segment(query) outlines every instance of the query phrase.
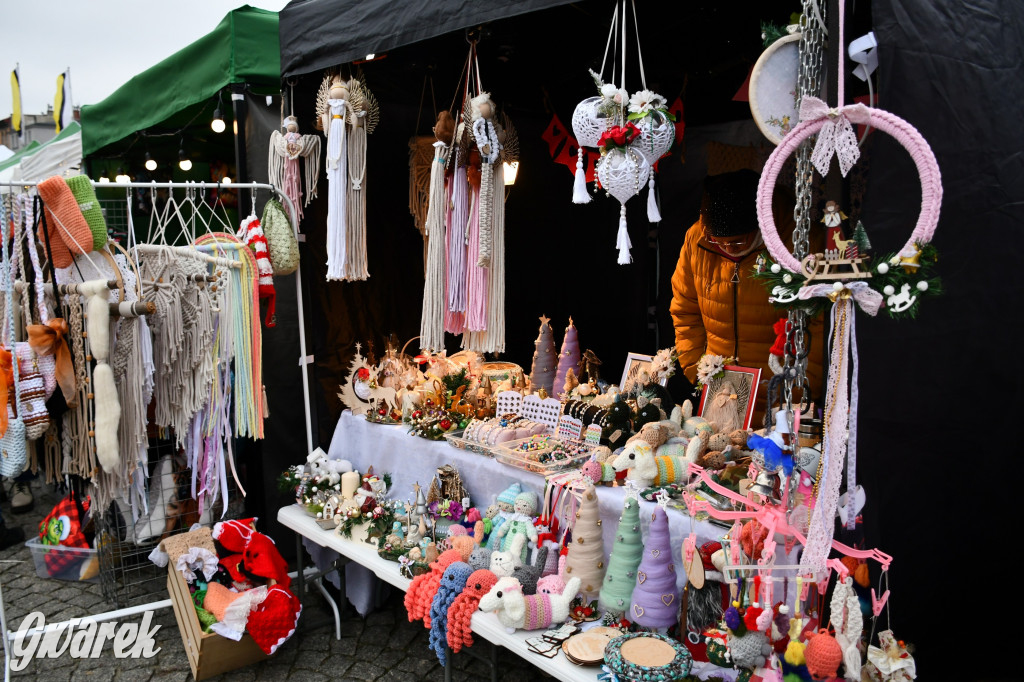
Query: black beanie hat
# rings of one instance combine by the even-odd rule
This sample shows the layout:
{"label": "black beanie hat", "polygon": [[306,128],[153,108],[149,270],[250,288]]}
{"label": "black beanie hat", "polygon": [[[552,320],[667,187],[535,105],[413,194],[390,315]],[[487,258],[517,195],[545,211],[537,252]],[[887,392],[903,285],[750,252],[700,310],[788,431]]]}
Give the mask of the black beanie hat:
{"label": "black beanie hat", "polygon": [[732,237],[749,233],[758,229],[756,213],[756,194],[760,175],[749,169],[742,170],[706,177],[704,183],[704,194],[702,199],[701,214],[702,223],[710,235],[716,237]]}

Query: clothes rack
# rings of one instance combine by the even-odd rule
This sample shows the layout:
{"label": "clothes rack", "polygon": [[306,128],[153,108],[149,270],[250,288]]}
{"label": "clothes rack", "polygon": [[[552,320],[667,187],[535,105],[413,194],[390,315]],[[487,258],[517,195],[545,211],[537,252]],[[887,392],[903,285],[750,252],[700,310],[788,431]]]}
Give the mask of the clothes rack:
{"label": "clothes rack", "polygon": [[[288,206],[288,215],[295,215],[295,208],[292,201],[282,190],[271,184],[254,182],[223,184],[200,182],[101,182],[91,181],[93,188],[106,190],[117,189],[129,190],[140,189],[177,189],[205,191],[222,187],[229,187],[236,190],[269,191]],[[307,366],[312,359],[307,353],[300,263],[296,269],[296,295],[300,352],[299,365],[302,375],[307,453],[312,451],[312,432],[308,373]],[[67,621],[47,624],[46,630],[68,627],[84,619],[100,622],[121,619],[129,616],[171,607],[171,599],[166,599],[120,609],[85,616]],[[139,250],[143,253],[173,248],[178,254],[201,258],[205,261],[229,267],[238,267],[239,263],[206,254],[192,247],[173,247],[162,245],[138,244]],[[10,680],[11,644],[19,635],[9,629],[4,608],[2,589],[0,589],[0,629],[2,633],[5,659],[4,682]],[[38,183],[15,182],[0,182],[0,196],[17,191],[32,191]],[[316,584],[334,610],[337,628],[338,611],[335,605],[317,579]],[[73,293],[74,289],[64,289],[75,285],[57,285],[60,293]],[[297,240],[302,241],[297,225],[293,223],[292,227]],[[118,314],[132,313],[134,308],[127,306],[123,313],[118,307]],[[49,293],[53,291],[52,286],[47,284]],[[316,578],[316,573],[312,572],[311,578]],[[115,280],[111,288],[118,286]]]}

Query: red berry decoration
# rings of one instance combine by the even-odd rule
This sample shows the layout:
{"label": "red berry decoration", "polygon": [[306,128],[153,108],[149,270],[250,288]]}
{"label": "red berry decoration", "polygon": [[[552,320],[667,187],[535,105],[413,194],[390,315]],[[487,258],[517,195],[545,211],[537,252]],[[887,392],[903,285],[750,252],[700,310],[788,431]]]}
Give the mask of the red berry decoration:
{"label": "red berry decoration", "polygon": [[423,414],[422,410],[417,410],[412,413],[412,418],[415,419],[420,419],[423,415]]}
{"label": "red berry decoration", "polygon": [[370,374],[368,368],[362,367],[357,372],[357,376],[359,380],[365,381],[369,379]]}
{"label": "red berry decoration", "polygon": [[442,429],[446,431],[451,428],[452,424],[451,420],[450,420],[446,418],[440,421],[440,425]]}
{"label": "red berry decoration", "polygon": [[379,408],[377,413],[381,416],[386,416],[388,411],[384,408]]}

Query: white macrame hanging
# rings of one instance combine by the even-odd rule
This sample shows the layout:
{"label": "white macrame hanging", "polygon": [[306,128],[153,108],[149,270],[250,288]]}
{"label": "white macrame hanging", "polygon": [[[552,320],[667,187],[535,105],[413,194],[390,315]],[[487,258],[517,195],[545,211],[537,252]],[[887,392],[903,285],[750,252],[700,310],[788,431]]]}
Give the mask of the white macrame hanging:
{"label": "white macrame hanging", "polygon": [[628,233],[626,217],[626,203],[633,196],[639,193],[640,187],[647,183],[651,168],[643,156],[630,147],[623,148],[613,148],[602,157],[597,166],[597,175],[602,187],[621,204],[616,246],[619,251],[617,262],[623,265],[633,262],[630,252],[631,244]]}

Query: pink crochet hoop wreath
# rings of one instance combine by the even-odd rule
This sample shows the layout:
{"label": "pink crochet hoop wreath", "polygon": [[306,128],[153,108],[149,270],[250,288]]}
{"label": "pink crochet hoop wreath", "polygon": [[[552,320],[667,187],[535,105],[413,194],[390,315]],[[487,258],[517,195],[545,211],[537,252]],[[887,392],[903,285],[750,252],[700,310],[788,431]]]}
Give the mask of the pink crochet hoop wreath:
{"label": "pink crochet hoop wreath", "polygon": [[[912,234],[900,252],[913,251],[915,244],[930,243],[939,219],[942,194],[941,174],[936,159],[928,143],[912,125],[892,113],[878,109],[862,107],[867,113],[867,123],[878,130],[889,134],[908,151],[918,171],[922,192],[921,211]],[[843,114],[845,108],[838,111],[831,110],[829,116],[803,121],[787,135],[767,160],[759,182],[756,207],[758,220],[764,241],[771,256],[783,267],[793,273],[802,273],[801,264],[787,249],[778,234],[772,212],[772,198],[778,175],[783,165],[799,144],[818,132],[832,116]]]}

